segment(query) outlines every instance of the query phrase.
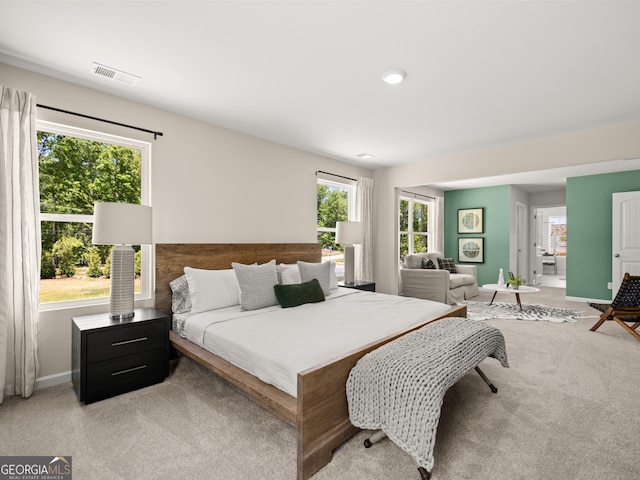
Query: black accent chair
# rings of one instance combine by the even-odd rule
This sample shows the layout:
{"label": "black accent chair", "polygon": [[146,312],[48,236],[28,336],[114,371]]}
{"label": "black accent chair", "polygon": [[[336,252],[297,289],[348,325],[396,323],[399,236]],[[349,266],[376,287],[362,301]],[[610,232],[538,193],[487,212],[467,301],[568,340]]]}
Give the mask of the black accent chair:
{"label": "black accent chair", "polygon": [[598,321],[589,331],[595,331],[607,320],[614,320],[639,341],[640,341],[640,334],[636,331],[640,325],[640,276],[632,276],[628,273],[625,273],[621,286],[616,296],[611,304],[607,304],[589,303],[589,305],[603,312]]}

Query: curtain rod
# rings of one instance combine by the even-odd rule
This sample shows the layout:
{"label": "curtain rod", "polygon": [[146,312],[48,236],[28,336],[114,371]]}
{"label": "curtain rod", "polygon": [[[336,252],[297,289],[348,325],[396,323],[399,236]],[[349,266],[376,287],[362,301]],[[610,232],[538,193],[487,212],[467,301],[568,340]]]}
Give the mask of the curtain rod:
{"label": "curtain rod", "polygon": [[416,193],[403,190],[400,190],[401,193],[403,193],[415,196],[422,197],[430,199],[435,200],[435,197],[433,197],[426,195]]}
{"label": "curtain rod", "polygon": [[124,127],[152,134],[154,135],[154,140],[157,140],[157,136],[163,136],[162,132],[155,131],[121,123],[92,116],[87,115],[58,108],[44,105],[40,104],[37,104],[37,107],[51,110],[63,113],[98,121],[110,124]]}
{"label": "curtain rod", "polygon": [[344,176],[331,173],[319,170],[317,171],[316,172],[316,176],[319,172],[320,173],[337,177],[357,182],[357,179],[352,178]]}

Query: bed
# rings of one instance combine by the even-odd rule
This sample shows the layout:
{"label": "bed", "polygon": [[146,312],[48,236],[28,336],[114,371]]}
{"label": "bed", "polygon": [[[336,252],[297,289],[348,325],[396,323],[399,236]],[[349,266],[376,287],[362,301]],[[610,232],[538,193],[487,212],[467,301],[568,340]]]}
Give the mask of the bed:
{"label": "bed", "polygon": [[[306,369],[297,374],[297,391],[292,395],[266,382],[181,336],[175,331],[170,332],[170,340],[174,348],[205,367],[251,397],[256,402],[281,419],[295,427],[297,439],[297,479],[304,480],[310,478],[331,460],[333,451],[360,430],[350,423],[346,392],[346,384],[350,371],[361,357],[390,341],[440,318],[466,316],[466,307],[447,307],[444,312],[419,324],[393,331],[359,348],[345,352],[330,361]],[[320,244],[294,243],[290,244],[159,244],[155,246],[156,274],[155,308],[171,315],[171,290],[168,283],[182,275],[185,266],[202,269],[215,270],[230,269],[232,261],[244,264],[258,263],[262,264],[274,259],[279,263],[292,264],[299,260],[306,262],[321,262]]]}

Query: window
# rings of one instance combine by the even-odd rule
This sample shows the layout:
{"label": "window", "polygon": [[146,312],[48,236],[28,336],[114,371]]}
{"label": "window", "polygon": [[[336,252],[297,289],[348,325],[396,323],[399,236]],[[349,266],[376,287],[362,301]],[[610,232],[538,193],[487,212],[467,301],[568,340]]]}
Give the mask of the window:
{"label": "window", "polygon": [[344,269],[343,260],[343,245],[336,245],[335,241],[336,235],[336,222],[353,220],[355,212],[355,199],[356,183],[342,183],[318,177],[317,183],[317,235],[318,241],[322,246],[322,261],[336,260],[336,273],[339,278],[343,276]]}
{"label": "window", "polygon": [[430,201],[400,196],[399,201],[399,231],[400,261],[403,262],[406,255],[416,253],[428,252],[429,221],[430,222],[429,210],[432,204]]}
{"label": "window", "polygon": [[[41,262],[40,302],[43,309],[95,304],[97,298],[109,296],[110,284],[109,275],[111,246],[92,245],[93,206],[95,202],[120,202],[149,204],[148,179],[150,148],[148,143],[46,122],[37,121],[37,140],[39,167],[42,257]],[[136,253],[136,298],[151,298],[151,246],[133,246]]]}

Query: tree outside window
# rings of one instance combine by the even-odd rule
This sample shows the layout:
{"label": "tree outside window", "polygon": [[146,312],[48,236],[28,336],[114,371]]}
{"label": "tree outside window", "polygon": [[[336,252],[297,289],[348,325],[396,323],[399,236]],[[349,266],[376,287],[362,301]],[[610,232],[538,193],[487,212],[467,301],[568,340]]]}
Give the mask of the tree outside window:
{"label": "tree outside window", "polygon": [[355,185],[339,183],[318,178],[317,187],[317,238],[322,247],[322,261],[332,260],[337,262],[336,273],[340,278],[344,269],[343,262],[344,246],[336,243],[336,222],[341,221],[347,221],[353,217]]}
{"label": "tree outside window", "polygon": [[[148,157],[148,148],[123,142],[109,136],[78,131],[78,136],[75,129],[41,122],[37,136],[39,167],[42,251],[40,297],[40,303],[69,301],[109,296],[110,246],[92,245],[93,205],[97,202],[120,202],[140,204],[142,199],[143,157]],[[142,258],[140,246],[134,246],[136,253],[136,273],[140,274],[142,270]],[[139,276],[136,281],[136,292],[141,292],[141,282]]]}
{"label": "tree outside window", "polygon": [[420,200],[412,198],[400,197],[399,208],[399,230],[400,262],[404,261],[405,256],[409,254],[428,252],[429,221],[429,214],[430,202]]}

